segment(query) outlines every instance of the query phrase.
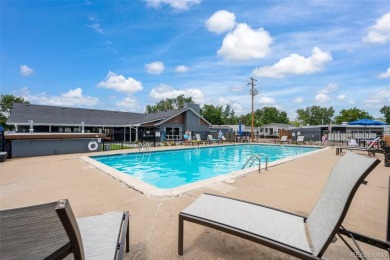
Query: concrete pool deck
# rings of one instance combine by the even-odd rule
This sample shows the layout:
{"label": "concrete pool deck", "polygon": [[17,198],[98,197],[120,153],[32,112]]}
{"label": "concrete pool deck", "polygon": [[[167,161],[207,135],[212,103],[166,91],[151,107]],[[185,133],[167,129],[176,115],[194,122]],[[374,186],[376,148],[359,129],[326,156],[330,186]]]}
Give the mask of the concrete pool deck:
{"label": "concrete pool deck", "polygon": [[[335,156],[335,149],[332,148],[272,167],[261,173],[253,172],[239,178],[234,183],[218,182],[186,192],[176,197],[160,197],[148,196],[130,188],[124,183],[115,179],[81,159],[80,157],[92,154],[76,154],[10,159],[0,165],[0,209],[32,205],[67,198],[70,202],[76,217],[81,217],[102,214],[113,211],[129,210],[130,214],[130,252],[124,259],[291,259],[290,256],[252,242],[194,224],[185,223],[184,257],[177,256],[178,213],[205,192],[227,196],[250,201],[305,215],[308,215],[316,202],[330,171],[341,155]],[[344,226],[352,230],[385,241],[387,215],[390,168],[384,166],[384,155],[377,154],[377,158],[382,161],[366,179],[369,182],[358,189],[344,222]],[[356,259],[339,239],[330,245],[324,256],[329,259]],[[358,243],[369,256],[388,258],[388,252],[364,244]],[[354,151],[366,156],[367,153]]]}

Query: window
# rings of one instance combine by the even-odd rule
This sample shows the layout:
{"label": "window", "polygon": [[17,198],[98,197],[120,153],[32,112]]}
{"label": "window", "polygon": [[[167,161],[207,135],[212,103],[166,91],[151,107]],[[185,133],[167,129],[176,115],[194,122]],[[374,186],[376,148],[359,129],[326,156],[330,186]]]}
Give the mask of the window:
{"label": "window", "polygon": [[179,140],[181,139],[180,134],[181,136],[181,128],[173,127],[166,127],[166,140]]}

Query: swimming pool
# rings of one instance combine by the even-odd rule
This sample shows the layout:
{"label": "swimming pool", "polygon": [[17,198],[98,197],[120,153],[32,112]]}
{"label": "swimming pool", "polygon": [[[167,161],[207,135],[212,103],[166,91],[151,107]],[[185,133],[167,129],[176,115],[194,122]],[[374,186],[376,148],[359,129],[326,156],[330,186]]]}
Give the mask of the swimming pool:
{"label": "swimming pool", "polygon": [[291,157],[317,150],[319,148],[311,147],[307,147],[271,145],[260,145],[249,144],[245,145],[212,146],[206,147],[164,151],[149,152],[96,156],[89,157],[106,166],[113,168],[118,171],[160,189],[170,189],[198,182],[207,179],[223,175],[240,170],[251,155],[263,153],[268,156],[268,162],[270,162]]}

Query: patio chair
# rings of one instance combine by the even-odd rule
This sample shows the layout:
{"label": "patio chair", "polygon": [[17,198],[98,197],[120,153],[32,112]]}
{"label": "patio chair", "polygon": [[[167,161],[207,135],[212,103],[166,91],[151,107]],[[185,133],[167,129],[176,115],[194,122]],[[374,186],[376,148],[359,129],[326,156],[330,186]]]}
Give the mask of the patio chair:
{"label": "patio chair", "polygon": [[279,139],[281,140],[275,140],[275,143],[277,143],[277,142],[282,144],[286,142],[289,143],[288,138],[288,136],[283,136]]}
{"label": "patio chair", "polygon": [[218,139],[215,139],[211,136],[213,135],[208,135],[208,140],[210,144],[218,141],[216,140]]}
{"label": "patio chair", "polygon": [[297,139],[297,144],[304,144],[304,136],[298,136]]}
{"label": "patio chair", "polygon": [[195,144],[197,143],[198,145],[203,143],[204,141],[201,140],[200,134],[195,134],[195,136],[196,140],[192,140],[192,143]]}
{"label": "patio chair", "polygon": [[129,212],[124,212],[110,213],[97,216],[79,218],[75,218],[69,203],[66,199],[55,202],[19,208],[0,210],[0,255],[2,259],[62,259],[72,254],[75,259],[123,259],[124,250],[129,253]]}
{"label": "patio chair", "polygon": [[351,147],[355,147],[360,145],[356,142],[356,140],[355,139],[349,139],[347,142],[347,146]]}
{"label": "patio chair", "polygon": [[[367,175],[381,162],[373,157],[366,157],[348,152],[337,162],[332,171],[317,203],[308,217],[303,216],[250,202],[209,194],[203,194],[179,214],[178,254],[183,256],[184,221],[188,221],[225,232],[272,248],[302,259],[320,259],[336,234],[340,234],[339,230],[350,205],[353,197],[359,186]],[[311,239],[311,247],[309,244],[309,240],[305,232],[306,225]]]}

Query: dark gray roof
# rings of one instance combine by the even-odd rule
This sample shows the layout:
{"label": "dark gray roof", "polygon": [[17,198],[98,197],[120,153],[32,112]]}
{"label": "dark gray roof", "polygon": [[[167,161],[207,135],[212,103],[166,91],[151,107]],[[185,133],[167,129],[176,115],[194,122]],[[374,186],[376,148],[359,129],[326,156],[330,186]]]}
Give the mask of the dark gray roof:
{"label": "dark gray roof", "polygon": [[190,109],[197,114],[192,108],[186,108],[171,110],[155,113],[146,114],[142,113],[137,113],[92,109],[64,107],[40,105],[15,103],[12,108],[10,116],[7,121],[7,124],[28,124],[28,120],[33,120],[34,124],[47,125],[80,125],[82,121],[89,126],[126,126],[154,122],[154,124],[158,124],[185,111]]}
{"label": "dark gray roof", "polygon": [[181,109],[177,109],[165,111],[154,113],[145,114],[143,118],[142,116],[140,123],[142,122],[143,123],[157,121],[163,121],[167,119],[177,115],[189,109],[190,108],[183,108]]}
{"label": "dark gray roof", "polygon": [[146,114],[139,113],[123,112],[103,110],[79,108],[62,107],[41,105],[25,104],[15,103],[12,108],[10,117],[8,119],[7,124],[24,124],[28,123],[28,120],[33,120],[35,124],[73,125],[79,125],[84,120],[85,125],[96,126],[124,126],[132,124],[140,120]]}

